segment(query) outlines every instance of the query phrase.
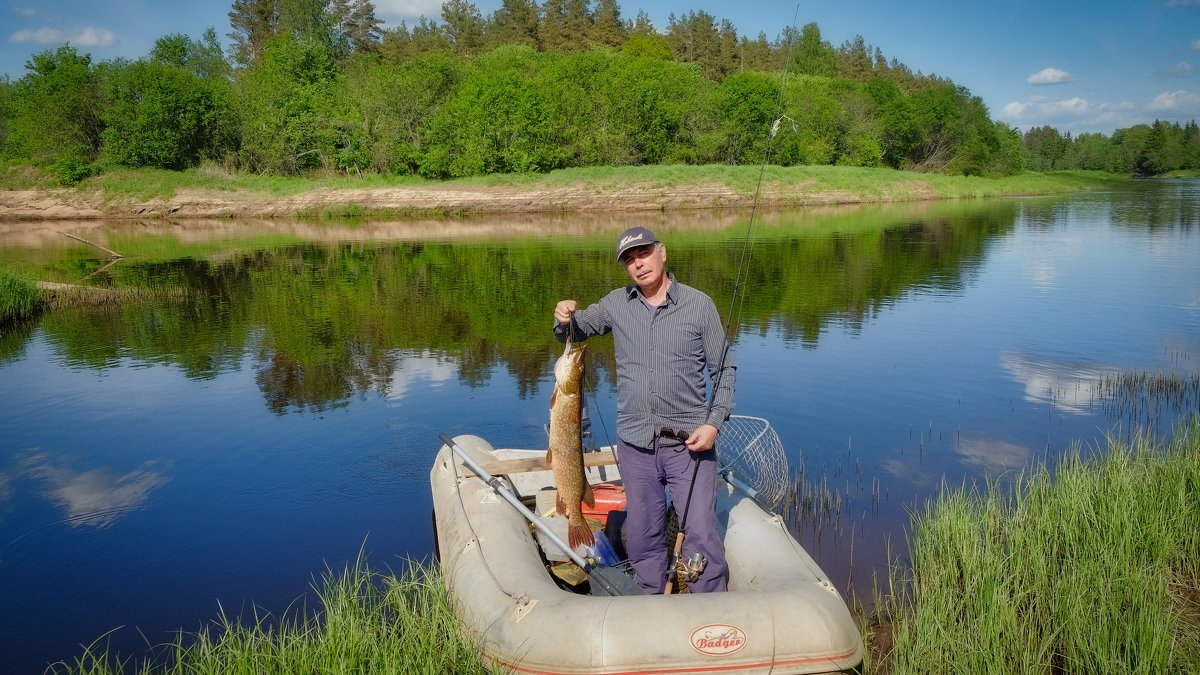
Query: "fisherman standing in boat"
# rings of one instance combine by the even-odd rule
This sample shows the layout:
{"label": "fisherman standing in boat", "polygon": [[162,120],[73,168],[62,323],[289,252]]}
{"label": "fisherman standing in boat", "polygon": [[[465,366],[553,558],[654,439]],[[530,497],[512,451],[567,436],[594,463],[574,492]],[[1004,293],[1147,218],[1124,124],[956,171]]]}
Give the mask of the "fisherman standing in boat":
{"label": "fisherman standing in boat", "polygon": [[651,593],[663,593],[668,571],[665,531],[667,489],[684,524],[684,561],[699,553],[708,561],[697,579],[688,583],[691,592],[726,591],[727,565],[716,519],[716,459],[714,445],[721,426],[733,411],[735,366],[715,304],[709,296],[679,282],[666,270],[667,248],[649,229],[634,226],[621,234],[616,247],[617,257],[635,283],[614,290],[587,308],[579,309],[575,300],[560,300],[555,307],[555,338],[564,343],[569,333],[575,341],[613,332],[617,370],[617,458],[628,501],[624,544],[641,586]]}

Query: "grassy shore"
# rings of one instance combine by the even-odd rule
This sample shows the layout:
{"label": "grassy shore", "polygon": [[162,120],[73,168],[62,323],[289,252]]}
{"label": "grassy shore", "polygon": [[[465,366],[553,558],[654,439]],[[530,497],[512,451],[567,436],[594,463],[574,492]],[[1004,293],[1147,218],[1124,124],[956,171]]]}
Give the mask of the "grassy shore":
{"label": "grassy shore", "polygon": [[873,647],[869,673],[1145,673],[1200,672],[1200,419],[1179,430],[1169,447],[1140,439],[1127,443],[1109,439],[1107,451],[1099,460],[1084,462],[1077,451],[1061,461],[1054,472],[1043,466],[1021,477],[1010,490],[946,490],[915,517],[910,552],[911,566],[892,571],[890,595],[879,602],[878,627],[866,634]]}
{"label": "grassy shore", "polygon": [[252,217],[320,219],[325,214],[363,219],[401,220],[511,211],[586,211],[721,208],[742,208],[754,205],[785,207],[855,203],[889,203],[941,199],[968,199],[1015,195],[1053,194],[1105,188],[1128,179],[1098,172],[1027,173],[1002,177],[951,176],[876,168],[825,166],[650,166],[565,169],[542,174],[505,174],[441,182],[409,176],[356,175],[268,176],[230,172],[213,163],[182,171],[117,169],[86,179],[74,188],[59,188],[30,166],[0,165],[0,212],[15,220],[54,217],[109,218],[229,218]]}
{"label": "grassy shore", "polygon": [[416,564],[401,576],[371,572],[361,560],[354,568],[327,574],[316,592],[319,606],[312,611],[299,607],[282,617],[260,616],[250,622],[223,615],[215,626],[192,635],[182,635],[172,644],[154,646],[151,657],[137,660],[110,654],[102,637],[77,658],[53,664],[47,672],[59,675],[111,675],[128,673],[176,675],[217,674],[290,675],[301,673],[488,673],[475,645],[461,635],[443,584],[434,568]]}

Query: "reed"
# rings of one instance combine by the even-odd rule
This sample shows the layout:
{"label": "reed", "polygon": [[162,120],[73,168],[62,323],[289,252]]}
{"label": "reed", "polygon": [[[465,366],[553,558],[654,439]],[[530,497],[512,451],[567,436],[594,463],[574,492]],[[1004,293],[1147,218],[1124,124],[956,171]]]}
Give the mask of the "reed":
{"label": "reed", "polygon": [[1200,420],[1198,416],[1179,428],[1171,443],[1156,443],[1141,434],[1126,442],[1110,437],[1101,458],[1086,462],[1077,447],[1052,470],[1044,464],[1019,477],[1009,489],[1001,490],[996,482],[981,490],[944,490],[915,517],[910,547],[911,565],[892,570],[890,593],[876,611],[890,621],[890,651],[872,672],[911,673],[1140,673],[1195,672],[1200,663]]}
{"label": "reed", "polygon": [[103,637],[72,661],[55,663],[47,671],[56,675],[114,675],[121,673],[188,675],[243,673],[258,675],[309,673],[490,673],[478,656],[478,646],[462,637],[437,568],[414,563],[401,576],[372,572],[362,560],[339,573],[327,572],[316,590],[318,608],[295,607],[280,618],[256,614],[251,622],[222,613],[217,624],[190,635],[181,633],[174,643],[153,648],[151,657],[138,661],[110,656]]}
{"label": "reed", "polygon": [[34,283],[24,277],[0,268],[0,325],[5,324],[33,316],[41,308],[43,301],[41,294]]}

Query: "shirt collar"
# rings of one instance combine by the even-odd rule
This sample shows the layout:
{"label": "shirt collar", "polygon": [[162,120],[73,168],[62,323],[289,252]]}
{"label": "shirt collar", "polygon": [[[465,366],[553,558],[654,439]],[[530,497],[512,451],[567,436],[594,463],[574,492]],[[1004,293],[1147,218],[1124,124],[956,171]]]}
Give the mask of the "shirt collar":
{"label": "shirt collar", "polygon": [[[671,304],[677,301],[675,294],[677,284],[674,275],[668,271],[667,277],[671,283],[667,290],[667,304]],[[639,287],[636,283],[632,283],[626,287],[627,296],[627,300],[631,300],[637,298],[642,295]]]}

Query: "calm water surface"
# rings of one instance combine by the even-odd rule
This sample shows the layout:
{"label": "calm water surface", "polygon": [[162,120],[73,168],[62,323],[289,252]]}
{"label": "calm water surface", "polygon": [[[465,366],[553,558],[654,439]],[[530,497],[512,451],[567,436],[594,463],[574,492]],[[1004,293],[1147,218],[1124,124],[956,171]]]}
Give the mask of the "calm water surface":
{"label": "calm water surface", "polygon": [[[553,303],[564,296],[589,301],[623,281],[609,241],[633,218],[563,218],[322,228],[300,224],[62,224],[38,229],[6,224],[0,231],[0,263],[49,279],[118,289],[173,289],[114,306],[57,310],[0,334],[0,572],[7,610],[0,617],[0,661],[8,672],[36,672],[107,633],[113,650],[128,655],[210,623],[220,611],[283,610],[328,569],[349,565],[363,549],[371,566],[397,568],[432,553],[428,475],[439,432],[480,434],[499,447],[542,447],[556,345],[549,333]],[[696,214],[648,219],[668,242],[671,264],[680,280],[710,292],[724,315],[733,306],[739,413],[770,418],[805,481],[838,495],[841,507],[827,518],[794,517],[794,527],[843,592],[869,595],[872,574],[886,575],[887,551],[902,557],[909,510],[946,485],[1011,474],[1031,463],[1143,427],[1166,436],[1177,418],[1200,411],[1195,382],[1200,368],[1200,181],[1157,181],[1101,193],[956,204],[759,214],[744,293],[731,303],[746,215]],[[611,341],[593,346],[591,407],[598,442],[612,442]],[[1107,395],[1106,384],[1144,374],[1177,376],[1193,384],[1178,396]],[[104,270],[97,251],[56,233],[77,233],[129,256]]]}

